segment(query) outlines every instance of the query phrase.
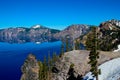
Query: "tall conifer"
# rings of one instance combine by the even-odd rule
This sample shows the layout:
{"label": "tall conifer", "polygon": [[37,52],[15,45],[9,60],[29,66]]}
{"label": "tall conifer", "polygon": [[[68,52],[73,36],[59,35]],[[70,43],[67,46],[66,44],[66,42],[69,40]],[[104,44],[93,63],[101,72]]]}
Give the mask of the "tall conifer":
{"label": "tall conifer", "polygon": [[94,76],[95,78],[96,76],[96,80],[98,80],[98,76],[100,72],[99,71],[101,70],[98,70],[98,64],[99,52],[97,52],[97,31],[96,33],[97,28],[95,27],[93,27],[92,30],[92,34],[90,38],[89,47],[90,45],[89,50],[90,48],[89,60],[90,58],[89,64],[91,65],[91,69],[90,70]]}

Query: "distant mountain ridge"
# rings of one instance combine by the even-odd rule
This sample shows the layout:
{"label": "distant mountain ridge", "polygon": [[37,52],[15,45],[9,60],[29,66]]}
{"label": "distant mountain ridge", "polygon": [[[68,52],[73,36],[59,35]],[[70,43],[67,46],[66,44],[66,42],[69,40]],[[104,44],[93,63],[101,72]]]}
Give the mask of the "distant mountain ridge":
{"label": "distant mountain ridge", "polygon": [[72,40],[74,39],[72,38],[76,39],[75,38],[81,37],[80,36],[85,34],[89,32],[90,28],[90,26],[81,24],[77,24],[75,25],[71,25],[66,28],[58,33],[57,33],[53,36],[58,39],[64,38],[62,39],[67,38],[68,38]]}
{"label": "distant mountain ridge", "polygon": [[18,27],[20,28],[15,28],[1,29],[0,32],[0,41],[2,42],[17,43],[32,42],[39,42],[52,41],[53,40],[52,37],[53,39],[53,34],[57,32],[59,32],[59,30],[52,29],[41,26],[41,27],[37,25],[38,26],[35,26],[30,28]]}
{"label": "distant mountain ridge", "polygon": [[[56,29],[52,29],[39,25],[32,26],[31,28],[27,28],[23,27],[14,28],[0,29],[0,42],[5,42],[14,43],[18,43],[33,42],[49,42],[54,41],[61,40],[61,38],[66,38],[64,37],[69,36],[72,41],[72,37],[74,36],[76,38],[88,32],[89,28],[90,27],[86,25],[82,25],[78,24],[79,25],[72,25],[68,27],[64,30],[61,31]],[[73,34],[75,35],[72,35]]]}
{"label": "distant mountain ridge", "polygon": [[[30,28],[21,27],[15,28],[0,29],[0,42],[18,43],[35,42],[48,42],[57,41],[63,39],[65,40],[67,38],[71,41],[72,41],[78,38],[82,37],[84,39],[80,40],[82,41],[84,45],[85,44],[87,37],[87,36],[91,36],[91,25],[77,24],[73,24],[75,25],[71,25],[67,27],[63,30],[51,29],[41,25],[35,25]],[[97,32],[98,30],[99,46],[101,50],[107,49],[105,51],[107,50],[108,51],[112,49],[116,49],[118,44],[120,44],[120,20],[117,20],[113,19],[111,20],[110,20],[100,23],[99,27],[98,25],[98,29]],[[108,47],[109,48],[104,48],[104,47]]]}

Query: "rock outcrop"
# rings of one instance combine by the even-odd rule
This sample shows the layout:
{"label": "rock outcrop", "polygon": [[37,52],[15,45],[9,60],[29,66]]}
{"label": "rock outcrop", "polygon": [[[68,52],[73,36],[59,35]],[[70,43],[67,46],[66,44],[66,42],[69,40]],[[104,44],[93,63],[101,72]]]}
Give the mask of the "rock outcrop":
{"label": "rock outcrop", "polygon": [[30,54],[26,60],[25,61],[22,67],[21,68],[23,74],[22,75],[21,80],[39,80],[39,66],[37,61],[34,55]]}
{"label": "rock outcrop", "polygon": [[[117,47],[120,43],[120,21],[116,20],[111,20],[101,23],[99,27],[97,27],[97,32],[98,40],[98,44],[99,50],[108,51],[112,51],[116,49],[117,49]],[[89,33],[84,36],[83,37],[81,41],[84,42],[82,43],[86,45],[86,41],[88,40],[89,41],[90,36],[94,35],[92,33],[94,32],[90,31]]]}
{"label": "rock outcrop", "polygon": [[101,29],[112,30],[119,30],[120,28],[120,21],[118,20],[113,19],[108,21],[107,21],[100,24],[99,26]]}

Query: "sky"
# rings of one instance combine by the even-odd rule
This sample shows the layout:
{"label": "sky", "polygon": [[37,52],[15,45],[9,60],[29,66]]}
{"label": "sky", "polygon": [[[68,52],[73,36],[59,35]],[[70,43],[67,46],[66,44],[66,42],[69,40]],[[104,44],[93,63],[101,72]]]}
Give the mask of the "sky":
{"label": "sky", "polygon": [[113,19],[117,19],[120,20],[120,0],[0,0],[0,28],[17,27],[30,27],[34,25],[38,24],[52,28],[59,29],[63,29],[68,26],[72,24],[82,24],[95,25],[99,25],[101,22]]}

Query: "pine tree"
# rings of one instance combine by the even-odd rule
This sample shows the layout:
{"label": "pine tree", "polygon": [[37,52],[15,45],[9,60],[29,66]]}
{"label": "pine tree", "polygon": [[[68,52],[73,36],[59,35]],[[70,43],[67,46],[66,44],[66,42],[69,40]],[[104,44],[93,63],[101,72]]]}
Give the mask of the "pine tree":
{"label": "pine tree", "polygon": [[62,57],[64,53],[64,43],[62,41],[61,48],[61,49],[59,57]]}
{"label": "pine tree", "polygon": [[97,34],[96,29],[98,28],[94,27],[92,29],[92,34],[90,39],[89,46],[90,51],[89,58],[90,59],[89,64],[91,65],[91,69],[90,70],[94,76],[95,78],[96,76],[96,80],[98,80],[98,75],[100,70],[98,70],[98,64],[99,52],[97,52],[97,36],[96,32]]}
{"label": "pine tree", "polygon": [[46,57],[44,57],[43,66],[43,80],[47,80],[47,72],[48,70]]}
{"label": "pine tree", "polygon": [[50,56],[50,52],[48,55],[48,70],[51,71],[52,65],[52,60]]}
{"label": "pine tree", "polygon": [[76,51],[78,48],[77,44],[77,40],[75,40],[75,47]]}
{"label": "pine tree", "polygon": [[70,51],[69,50],[69,41],[67,37],[65,43],[66,41],[66,52]]}
{"label": "pine tree", "polygon": [[75,49],[78,50],[80,49],[80,43],[77,39],[75,42]]}
{"label": "pine tree", "polygon": [[58,57],[57,56],[55,52],[53,54],[52,60],[53,64],[56,62]]}
{"label": "pine tree", "polygon": [[42,80],[43,78],[43,63],[40,61],[38,61],[39,69],[40,67],[39,72],[39,80]]}
{"label": "pine tree", "polygon": [[86,45],[86,49],[89,50],[93,47],[91,46],[92,44],[92,40],[93,38],[92,34],[90,34],[87,36]]}

